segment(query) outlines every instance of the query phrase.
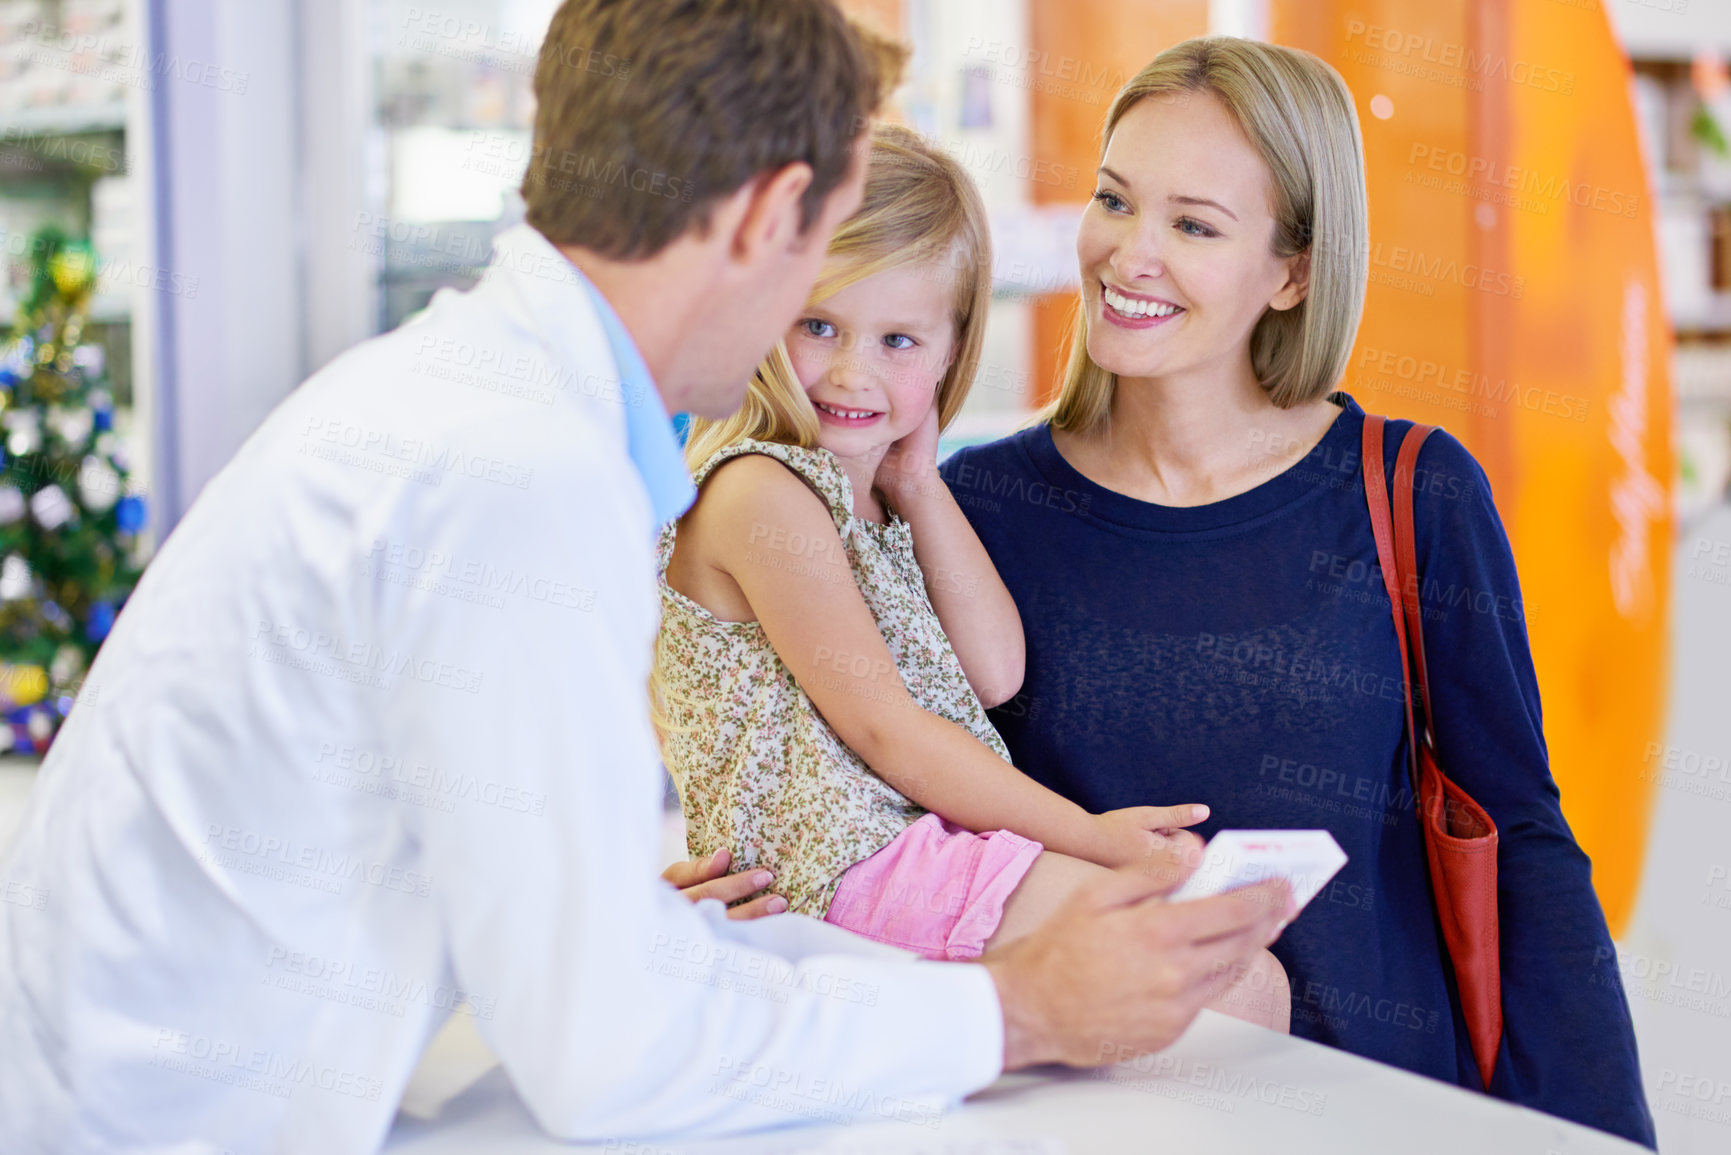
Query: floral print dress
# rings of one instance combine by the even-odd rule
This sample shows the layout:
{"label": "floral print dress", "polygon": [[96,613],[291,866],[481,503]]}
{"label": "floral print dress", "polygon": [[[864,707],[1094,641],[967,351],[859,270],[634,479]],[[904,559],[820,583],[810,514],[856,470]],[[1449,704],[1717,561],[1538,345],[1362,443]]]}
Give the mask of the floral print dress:
{"label": "floral print dress", "polygon": [[[654,654],[664,718],[663,757],[680,793],[690,854],[696,858],[727,847],[735,870],[769,868],[792,911],[823,918],[843,872],[883,848],[926,812],[874,773],[833,731],[770,644],[759,622],[722,622],[665,581],[678,530],[674,522],[661,532],[658,557],[663,616]],[[964,727],[1008,761],[1008,751],[988,720],[930,603],[914,552],[911,527],[895,515],[884,525],[854,516],[852,486],[836,457],[827,451],[746,439],[721,449],[694,472],[699,487],[720,463],[744,454],[770,455],[802,477],[828,505],[852,572],[909,693],[919,706]],[[782,566],[809,565],[809,545],[766,541],[753,562]]]}

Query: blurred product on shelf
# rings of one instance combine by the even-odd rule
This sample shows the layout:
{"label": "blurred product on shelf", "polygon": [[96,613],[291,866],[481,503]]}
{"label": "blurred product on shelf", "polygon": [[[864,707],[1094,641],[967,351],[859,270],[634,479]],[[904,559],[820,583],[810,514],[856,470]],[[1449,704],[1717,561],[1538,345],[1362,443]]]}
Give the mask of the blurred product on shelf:
{"label": "blurred product on shelf", "polygon": [[1675,500],[1679,522],[1685,529],[1725,500],[1731,488],[1731,75],[1722,56],[1705,48],[1692,57],[1640,56],[1633,61],[1635,104],[1659,212],[1657,225],[1669,315],[1676,332],[1675,371],[1678,399],[1676,431],[1679,473]]}
{"label": "blurred product on shelf", "polygon": [[124,33],[125,0],[64,0],[50,7],[35,0],[0,0],[0,118],[9,120],[36,111],[50,119],[67,109],[117,108],[124,105],[127,87],[149,87],[157,71],[146,53]]}

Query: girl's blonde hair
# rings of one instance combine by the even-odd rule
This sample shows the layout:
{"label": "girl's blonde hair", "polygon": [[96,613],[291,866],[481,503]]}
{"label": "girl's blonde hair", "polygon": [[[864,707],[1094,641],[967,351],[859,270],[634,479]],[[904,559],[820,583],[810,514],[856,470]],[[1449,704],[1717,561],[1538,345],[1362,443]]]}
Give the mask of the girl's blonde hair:
{"label": "girl's blonde hair", "polygon": [[[1350,91],[1338,73],[1318,57],[1300,50],[1232,36],[1191,39],[1162,52],[1118,93],[1106,119],[1101,144],[1102,156],[1114,130],[1132,107],[1150,96],[1181,97],[1197,92],[1215,97],[1229,110],[1268,167],[1275,222],[1273,252],[1282,259],[1309,252],[1309,286],[1304,301],[1286,311],[1267,309],[1251,334],[1252,368],[1274,404],[1286,409],[1327,395],[1344,374],[1361,318],[1368,276],[1368,208],[1361,131]],[[1108,420],[1118,379],[1089,357],[1087,312],[1079,297],[1072,326],[1070,353],[1058,396],[1039,417],[1057,430],[1090,433]]]}
{"label": "girl's blonde hair", "polygon": [[[945,428],[962,407],[980,360],[991,290],[991,239],[985,207],[972,180],[957,161],[904,126],[879,124],[872,131],[862,206],[836,231],[807,305],[817,305],[841,290],[884,271],[928,263],[953,280],[953,360],[938,387],[939,425]],[[686,448],[686,463],[695,469],[720,449],[746,438],[815,448],[820,424],[781,341],[765,358],[749,383],[744,404],[734,415],[720,420],[693,419]]]}

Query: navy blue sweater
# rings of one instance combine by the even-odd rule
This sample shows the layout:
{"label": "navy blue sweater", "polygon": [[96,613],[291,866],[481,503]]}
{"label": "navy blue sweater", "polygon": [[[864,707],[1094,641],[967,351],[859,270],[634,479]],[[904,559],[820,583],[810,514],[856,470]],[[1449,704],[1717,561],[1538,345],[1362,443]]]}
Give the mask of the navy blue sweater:
{"label": "navy blue sweater", "polygon": [[[1027,673],[1021,693],[990,713],[1021,770],[1094,812],[1143,804],[1206,803],[1213,809],[1202,836],[1224,828],[1328,828],[1350,861],[1272,948],[1292,980],[1294,1034],[1466,1087],[1481,1087],[1447,967],[1408,786],[1400,660],[1359,475],[1363,410],[1340,394],[1343,412],[1307,458],[1256,489],[1204,507],[1167,507],[1135,500],[1091,482],[1062,459],[1046,425],[951,455],[941,471],[1015,598],[1027,637]],[[1549,765],[1515,564],[1483,471],[1457,440],[1439,432],[1426,443],[1416,468],[1416,534],[1440,763],[1498,823],[1504,1034],[1492,1094],[1654,1146],[1653,1126],[1640,1081],[1633,1030],[1603,914],[1590,884],[1590,865],[1564,821]],[[1395,447],[1408,421],[1387,428],[1385,473],[1392,478]]]}

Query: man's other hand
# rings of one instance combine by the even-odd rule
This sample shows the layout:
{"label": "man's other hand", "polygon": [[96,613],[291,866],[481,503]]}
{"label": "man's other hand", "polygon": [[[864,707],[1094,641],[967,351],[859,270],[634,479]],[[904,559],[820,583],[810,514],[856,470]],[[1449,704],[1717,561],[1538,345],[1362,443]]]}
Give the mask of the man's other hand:
{"label": "man's other hand", "polygon": [[[728,906],[728,918],[737,920],[752,919],[788,911],[788,903],[785,897],[771,893],[763,893],[773,880],[773,873],[767,870],[754,870],[727,874],[731,859],[729,850],[722,848],[706,858],[676,862],[662,871],[662,877],[674,885],[688,899],[694,903],[705,898],[718,899]],[[755,895],[750,901],[732,905],[739,900]]]}

